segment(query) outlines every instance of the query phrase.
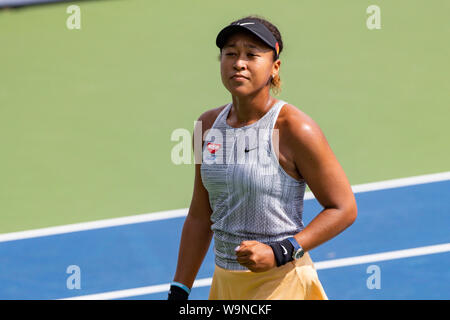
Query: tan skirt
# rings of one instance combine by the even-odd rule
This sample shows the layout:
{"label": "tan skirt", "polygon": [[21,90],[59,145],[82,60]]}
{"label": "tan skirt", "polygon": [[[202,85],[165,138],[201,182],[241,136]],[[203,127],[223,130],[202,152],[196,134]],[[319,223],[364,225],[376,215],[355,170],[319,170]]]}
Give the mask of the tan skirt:
{"label": "tan skirt", "polygon": [[290,262],[282,266],[274,268],[265,272],[257,273],[247,270],[243,271],[239,270],[229,270],[220,268],[216,264],[209,296],[209,300],[328,300],[324,290],[320,282],[313,263],[308,253],[305,253],[303,257],[299,260]]}

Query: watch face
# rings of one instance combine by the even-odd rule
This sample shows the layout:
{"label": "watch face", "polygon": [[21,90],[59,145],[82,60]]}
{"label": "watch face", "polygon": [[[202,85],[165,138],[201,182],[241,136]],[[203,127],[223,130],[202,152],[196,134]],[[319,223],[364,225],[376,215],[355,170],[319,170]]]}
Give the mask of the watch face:
{"label": "watch face", "polygon": [[294,258],[296,259],[300,259],[303,255],[303,250],[300,249],[296,251],[295,254]]}

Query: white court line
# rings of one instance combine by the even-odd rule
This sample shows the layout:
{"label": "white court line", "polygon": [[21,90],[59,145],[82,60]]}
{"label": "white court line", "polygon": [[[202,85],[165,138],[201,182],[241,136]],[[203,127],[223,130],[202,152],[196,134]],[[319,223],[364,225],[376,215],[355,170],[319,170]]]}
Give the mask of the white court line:
{"label": "white court line", "polygon": [[[348,266],[391,260],[419,256],[433,254],[448,252],[450,251],[450,243],[420,247],[409,249],[392,251],[381,253],[338,259],[323,261],[314,263],[316,269],[320,270]],[[165,283],[167,284],[155,285],[131,289],[107,292],[98,294],[87,295],[61,299],[64,300],[101,300],[118,299],[151,294],[162,292],[168,292],[171,283]],[[195,281],[193,287],[199,287],[210,286],[213,278],[204,278]]]}
{"label": "white court line", "polygon": [[[147,222],[181,217],[185,217],[189,211],[187,207],[182,209],[173,210],[151,213],[141,214],[117,218],[100,220],[45,228],[0,234],[0,242],[12,241],[67,233],[119,226],[130,224]],[[450,171],[440,173],[424,175],[383,181],[352,186],[353,193],[358,193],[395,188],[435,182],[450,180]],[[312,192],[306,192],[304,200],[314,199]]]}
{"label": "white court line", "polygon": [[60,234],[90,230],[117,226],[161,220],[186,216],[188,209],[181,209],[143,214],[95,221],[51,227],[10,233],[0,234],[0,242],[19,240],[30,238],[40,237]]}

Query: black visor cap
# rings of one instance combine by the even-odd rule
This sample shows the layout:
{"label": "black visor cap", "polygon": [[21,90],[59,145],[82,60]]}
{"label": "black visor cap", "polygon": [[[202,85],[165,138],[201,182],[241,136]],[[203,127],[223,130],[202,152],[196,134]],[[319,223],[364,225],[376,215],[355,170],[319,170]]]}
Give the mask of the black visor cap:
{"label": "black visor cap", "polygon": [[279,45],[276,39],[272,33],[263,24],[258,21],[251,19],[243,19],[231,24],[220,31],[216,39],[216,45],[221,49],[223,48],[229,36],[239,31],[247,31],[256,36],[260,39],[266,44],[273,49],[276,55],[277,60],[279,56]]}

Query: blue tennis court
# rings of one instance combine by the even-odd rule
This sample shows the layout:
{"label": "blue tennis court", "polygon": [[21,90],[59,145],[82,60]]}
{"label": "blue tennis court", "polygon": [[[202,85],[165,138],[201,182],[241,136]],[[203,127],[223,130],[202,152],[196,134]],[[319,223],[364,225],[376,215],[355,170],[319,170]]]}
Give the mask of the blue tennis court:
{"label": "blue tennis court", "polygon": [[[447,203],[450,198],[450,179],[442,181],[423,183],[355,193],[358,205],[358,218],[352,226],[337,237],[310,252],[322,283],[330,299],[450,299],[450,208]],[[135,223],[12,240],[0,240],[0,299],[59,299],[75,297],[98,299],[166,299],[168,285],[175,272],[179,244],[184,216],[157,219],[152,221]],[[214,258],[211,246],[197,277],[190,299],[207,300],[210,280],[214,269]],[[307,224],[322,208],[314,198],[305,200],[304,220]],[[74,274],[67,271],[69,266],[76,266],[80,269],[77,278],[80,288],[70,289],[67,282]],[[368,283],[377,283],[375,288]],[[376,268],[377,274],[370,272]]]}

